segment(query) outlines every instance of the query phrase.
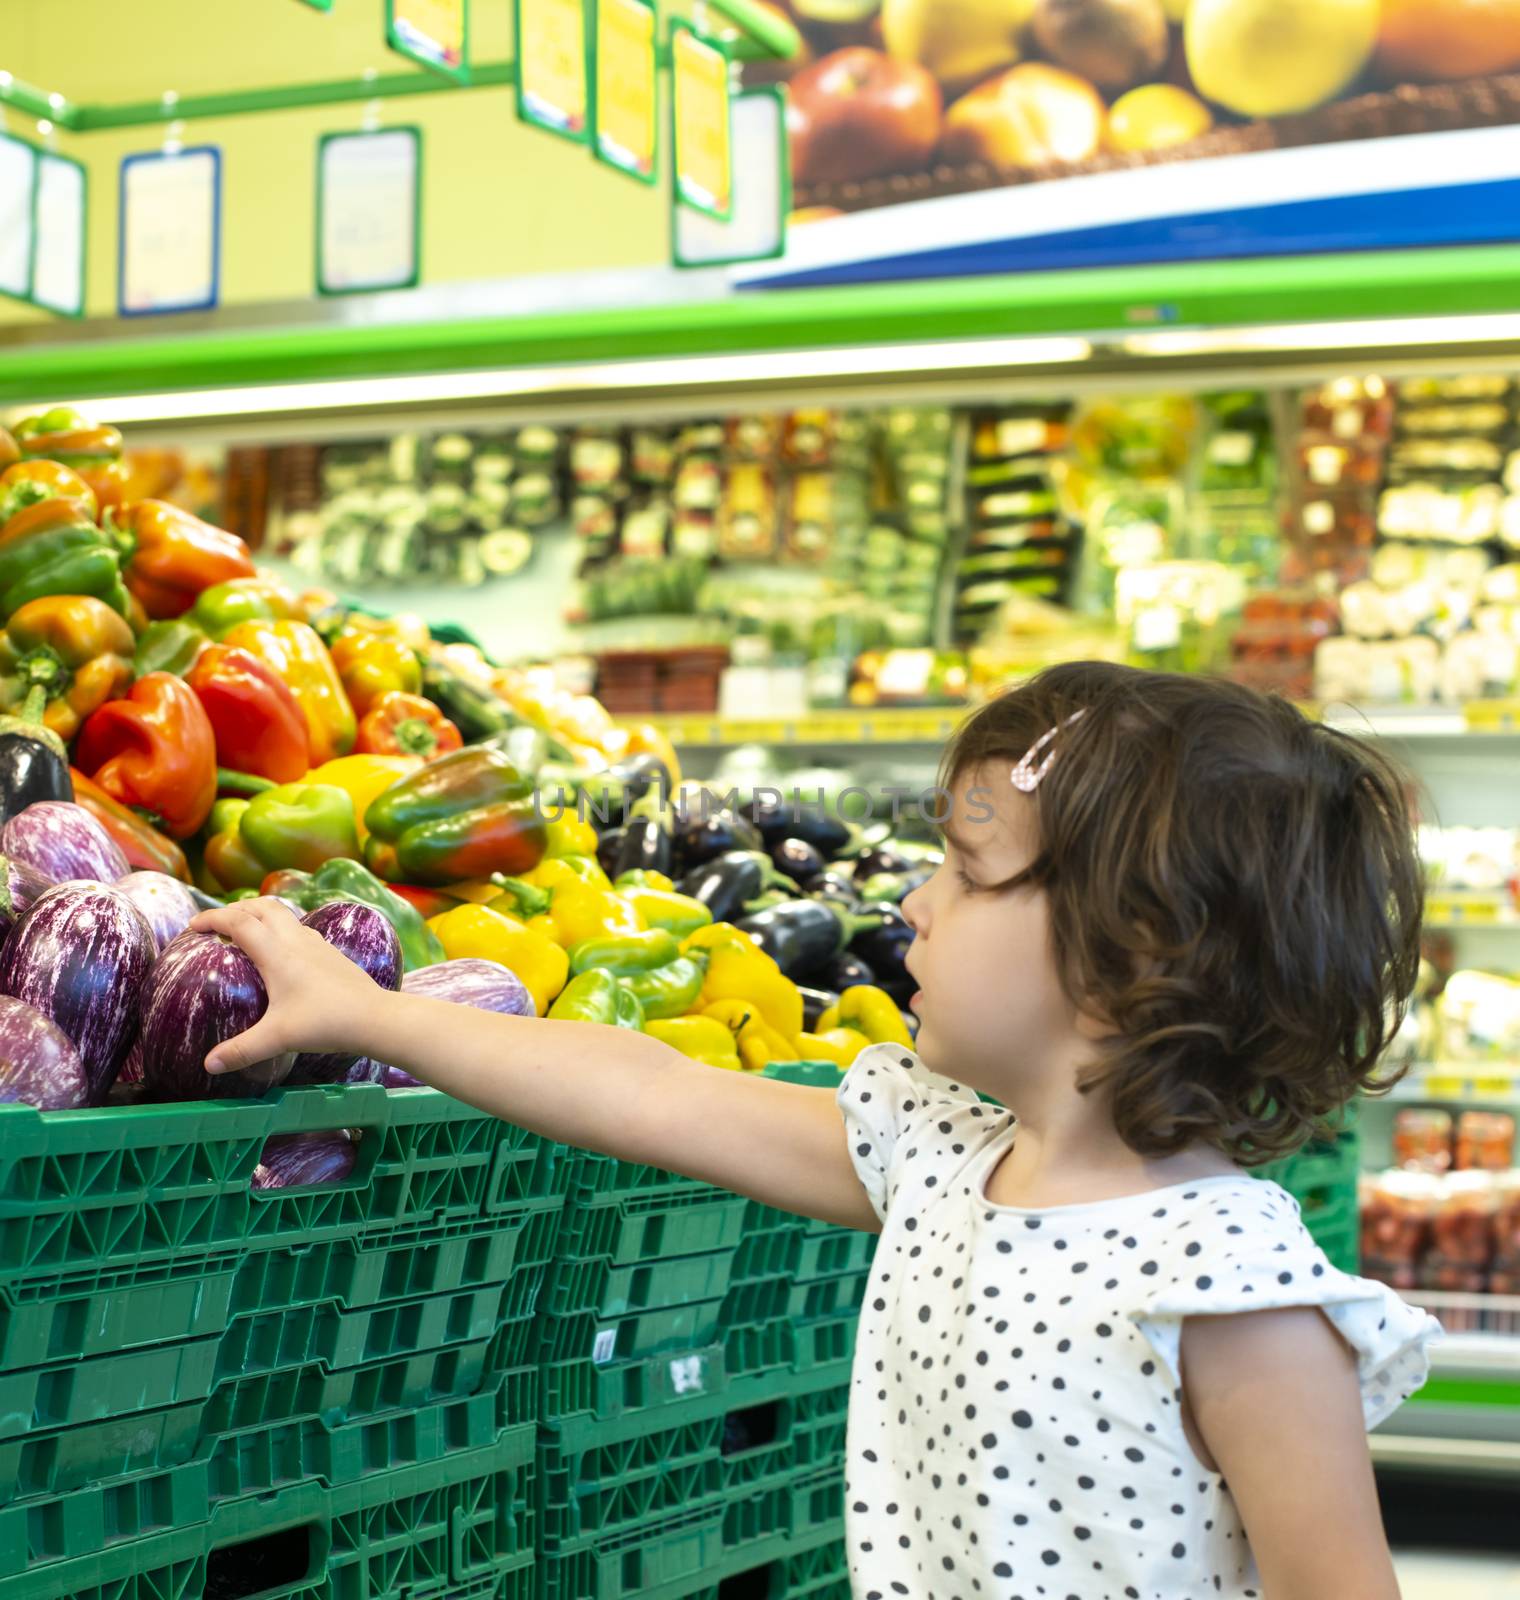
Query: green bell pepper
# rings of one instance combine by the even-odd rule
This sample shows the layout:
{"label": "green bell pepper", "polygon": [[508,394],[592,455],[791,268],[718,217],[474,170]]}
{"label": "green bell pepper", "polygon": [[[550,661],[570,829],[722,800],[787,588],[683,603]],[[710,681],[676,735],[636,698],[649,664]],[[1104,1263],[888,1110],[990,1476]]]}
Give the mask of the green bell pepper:
{"label": "green bell pepper", "polygon": [[219,639],[240,623],[253,620],[300,620],[294,608],[292,595],[280,585],[265,578],[256,577],[229,580],[202,591],[187,618],[212,639]]}
{"label": "green bell pepper", "polygon": [[620,977],[645,973],[673,963],[680,955],[678,938],[667,929],[654,928],[635,933],[611,936],[584,941],[571,951],[571,972],[576,975],[592,969],[598,969]]}
{"label": "green bell pepper", "polygon": [[358,845],[353,800],[347,792],[332,785],[296,783],[277,786],[252,798],[242,815],[239,832],[246,846],[269,871],[290,867],[313,872],[333,857],[358,857]]}
{"label": "green bell pepper", "polygon": [[364,820],[368,832],[396,844],[409,829],[469,811],[526,798],[532,791],[532,780],[501,751],[484,747],[464,747],[426,765],[384,790],[368,807]]}
{"label": "green bell pepper", "polygon": [[627,1028],[636,1031],[641,1030],[645,1020],[642,1005],[634,993],[610,973],[597,970],[589,970],[572,979],[561,992],[547,1013],[550,1019],[583,1021]]}
{"label": "green bell pepper", "polygon": [[94,524],[83,501],[49,495],[37,485],[22,482],[0,497],[0,526],[5,534],[0,546],[0,617],[7,618],[30,600],[54,594],[86,595],[99,599],[124,616],[129,611],[129,600],[121,575],[121,555],[111,538]]}
{"label": "green bell pepper", "polygon": [[264,884],[265,891],[292,900],[308,912],[332,900],[345,899],[366,905],[383,915],[397,933],[405,969],[409,971],[441,962],[446,955],[442,944],[416,907],[396,894],[357,861],[339,856],[325,861],[313,874],[291,869],[278,872]]}
{"label": "green bell pepper", "polygon": [[499,910],[525,921],[533,917],[547,912],[552,900],[551,892],[505,874],[496,873],[491,875],[490,882],[503,892],[496,900],[489,902],[490,908]]}
{"label": "green bell pepper", "polygon": [[639,1001],[647,1020],[668,1019],[685,1015],[697,1001],[704,984],[708,960],[707,951],[697,951],[652,969],[633,973],[621,980]]}
{"label": "green bell pepper", "polygon": [[139,679],[151,672],[162,671],[181,677],[186,674],[209,643],[206,633],[192,622],[180,618],[151,622],[138,639],[134,662],[135,674]]}

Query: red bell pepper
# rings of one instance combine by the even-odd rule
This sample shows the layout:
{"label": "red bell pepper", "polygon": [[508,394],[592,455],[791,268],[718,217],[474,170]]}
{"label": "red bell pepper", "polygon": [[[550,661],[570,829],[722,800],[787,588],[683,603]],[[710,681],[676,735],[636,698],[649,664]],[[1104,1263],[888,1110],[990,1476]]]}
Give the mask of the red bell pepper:
{"label": "red bell pepper", "polygon": [[248,547],[240,537],[206,523],[168,502],[146,499],[128,505],[112,517],[112,524],[123,547],[125,583],[154,619],[180,616],[206,588],[234,579],[254,576],[255,569]]}
{"label": "red bell pepper", "polygon": [[464,743],[460,731],[435,704],[421,696],[399,691],[391,691],[378,696],[360,722],[355,750],[360,753],[417,755],[429,759],[460,749]]}
{"label": "red bell pepper", "polygon": [[70,769],[75,801],[92,815],[121,848],[133,868],[163,872],[188,883],[191,878],[186,856],[175,842],[153,827],[137,813],[120,804],[78,769]]}
{"label": "red bell pepper", "polygon": [[157,671],[137,681],[127,697],[105,703],[85,721],[76,750],[76,762],[112,799],[157,818],[172,837],[184,839],[197,831],[205,821],[216,798],[216,744],[211,722],[193,690],[172,674]]}
{"label": "red bell pepper", "polygon": [[291,690],[268,665],[248,651],[215,643],[204,650],[186,675],[186,681],[200,700],[213,730],[219,765],[266,778],[277,784],[291,783],[304,776],[311,766],[307,721]]}

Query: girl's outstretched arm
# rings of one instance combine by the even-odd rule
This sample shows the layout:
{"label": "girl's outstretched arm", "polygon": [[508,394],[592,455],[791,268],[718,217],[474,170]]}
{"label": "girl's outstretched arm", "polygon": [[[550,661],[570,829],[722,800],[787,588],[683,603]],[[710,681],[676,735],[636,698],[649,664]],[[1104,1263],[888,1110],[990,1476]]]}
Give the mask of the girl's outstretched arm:
{"label": "girl's outstretched arm", "polygon": [[1366,1437],[1354,1356],[1318,1308],[1300,1307],[1233,1315],[1188,1317],[1182,1334],[1182,1368],[1186,1411],[1235,1500],[1262,1578],[1266,1600],[1399,1600],[1399,1588],[1384,1533]]}
{"label": "girl's outstretched arm", "polygon": [[269,1008],[251,1030],[215,1048],[207,1070],[238,1070],[288,1050],[352,1050],[403,1068],[428,1085],[550,1139],[675,1171],[799,1214],[875,1232],[880,1226],[851,1163],[835,1093],[708,1067],[639,1032],[593,1024],[510,1017],[421,997],[382,991],[359,969],[275,900],[261,898],[204,913],[191,924],[196,931],[220,933],[236,942],[258,966],[269,994]]}

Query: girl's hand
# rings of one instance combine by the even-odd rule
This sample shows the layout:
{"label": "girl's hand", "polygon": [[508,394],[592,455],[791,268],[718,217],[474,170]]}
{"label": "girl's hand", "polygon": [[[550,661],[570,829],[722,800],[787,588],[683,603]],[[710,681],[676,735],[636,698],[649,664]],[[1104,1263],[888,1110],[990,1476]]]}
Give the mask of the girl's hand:
{"label": "girl's hand", "polygon": [[358,1047],[354,1040],[374,1009],[379,990],[365,972],[302,923],[289,908],[273,897],[246,900],[198,915],[189,925],[192,931],[224,935],[238,945],[256,965],[269,996],[266,1012],[251,1029],[216,1046],[205,1061],[207,1073],[235,1071],[290,1051],[334,1051]]}

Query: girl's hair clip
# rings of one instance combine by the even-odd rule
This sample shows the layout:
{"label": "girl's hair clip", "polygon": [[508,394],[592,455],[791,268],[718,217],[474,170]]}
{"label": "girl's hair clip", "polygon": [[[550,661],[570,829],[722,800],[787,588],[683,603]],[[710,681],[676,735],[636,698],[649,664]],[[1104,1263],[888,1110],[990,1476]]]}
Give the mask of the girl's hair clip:
{"label": "girl's hair clip", "polygon": [[1036,768],[1034,761],[1041,751],[1055,739],[1058,733],[1084,716],[1084,708],[1074,712],[1061,723],[1045,732],[1030,748],[1011,772],[1011,784],[1023,794],[1032,794],[1049,771],[1057,752],[1052,748]]}

